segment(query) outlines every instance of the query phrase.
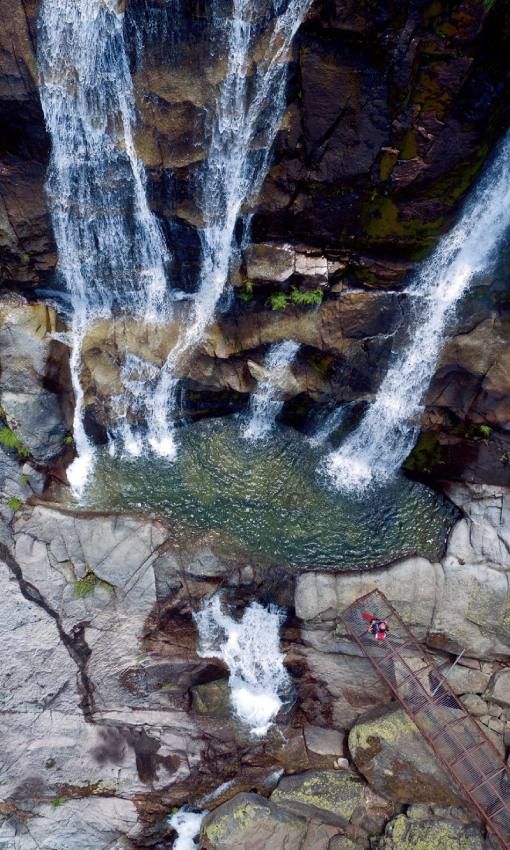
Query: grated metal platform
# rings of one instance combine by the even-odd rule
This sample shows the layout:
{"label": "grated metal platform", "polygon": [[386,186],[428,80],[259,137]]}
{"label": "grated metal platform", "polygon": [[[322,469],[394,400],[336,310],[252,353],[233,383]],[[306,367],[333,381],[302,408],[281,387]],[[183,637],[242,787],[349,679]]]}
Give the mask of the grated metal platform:
{"label": "grated metal platform", "polygon": [[[358,645],[423,735],[448,773],[505,849],[510,850],[510,772],[497,750],[451,689],[446,678],[437,668],[430,654],[423,649],[387,599],[380,591],[376,590],[356,600],[342,615],[348,633]],[[387,621],[390,631],[385,641],[377,641],[368,631],[369,623],[361,616],[365,612]]]}

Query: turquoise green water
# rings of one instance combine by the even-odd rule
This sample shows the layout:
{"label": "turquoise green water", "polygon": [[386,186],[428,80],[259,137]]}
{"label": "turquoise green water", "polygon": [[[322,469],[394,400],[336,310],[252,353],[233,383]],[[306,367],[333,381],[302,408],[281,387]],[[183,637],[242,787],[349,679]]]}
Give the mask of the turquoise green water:
{"label": "turquoise green water", "polygon": [[106,451],[100,456],[94,477],[85,494],[86,506],[109,509],[138,510],[163,516],[178,526],[222,531],[250,553],[278,563],[315,568],[328,566],[342,569],[373,566],[412,552],[434,559],[442,552],[448,531],[457,513],[448,501],[424,485],[400,478],[360,500],[338,492],[318,470],[326,448],[311,448],[303,436],[292,429],[277,429],[265,440],[253,443],[241,438],[239,423],[234,417],[200,422],[177,431],[180,449],[176,463],[170,463],[153,458],[124,459],[110,457]]}

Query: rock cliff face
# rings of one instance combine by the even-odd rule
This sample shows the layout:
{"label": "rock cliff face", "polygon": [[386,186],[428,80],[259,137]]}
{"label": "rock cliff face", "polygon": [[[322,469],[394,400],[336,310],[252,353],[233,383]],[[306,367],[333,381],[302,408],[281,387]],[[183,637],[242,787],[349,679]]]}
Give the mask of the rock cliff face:
{"label": "rock cliff face", "polygon": [[0,146],[0,276],[2,287],[29,287],[49,280],[55,268],[56,254],[44,189],[46,169],[49,153],[49,141],[46,134],[37,85],[37,70],[35,54],[36,20],[39,2],[2,0],[0,11],[3,22],[0,40],[0,118],[3,128]]}
{"label": "rock cliff face", "polygon": [[[363,574],[268,569],[244,553],[234,552],[215,533],[182,535],[165,523],[143,515],[79,512],[47,500],[65,484],[65,466],[72,456],[72,399],[65,321],[41,300],[40,290],[58,286],[55,248],[44,190],[49,147],[38,94],[35,56],[39,0],[0,0],[0,181],[0,511],[0,848],[7,850],[170,850],[176,836],[168,813],[184,804],[206,812],[200,839],[201,850],[488,850],[492,845],[450,781],[343,630],[341,614],[350,601],[378,586],[441,665],[465,650],[450,683],[503,756],[510,745],[510,496],[508,262],[475,283],[460,309],[456,334],[448,340],[428,394],[422,437],[407,464],[411,473],[437,478],[461,512],[440,563],[412,557]],[[268,178],[253,205],[252,239],[230,281],[235,292],[230,308],[214,322],[185,370],[190,415],[222,412],[245,404],[260,375],[268,344],[291,338],[302,344],[284,393],[290,420],[314,404],[369,400],[377,389],[408,312],[403,279],[449,226],[461,201],[509,120],[510,9],[506,0],[316,0],[294,44],[287,107]],[[196,178],[207,154],[208,113],[225,70],[224,56],[209,52],[210,3],[194,0],[176,6],[156,0],[126,0],[126,20],[139,113],[136,143],[149,175],[150,198],[174,258],[173,281],[186,290],[196,286],[202,219],[196,196]],[[233,715],[224,661],[200,656],[193,613],[217,590],[238,610],[253,598],[285,608],[282,642],[294,696],[265,740],[250,737]],[[87,427],[99,441],[116,413],[112,406],[126,352],[161,366],[186,316],[185,307],[173,323],[149,327],[121,317],[92,324],[83,343],[83,378]]]}

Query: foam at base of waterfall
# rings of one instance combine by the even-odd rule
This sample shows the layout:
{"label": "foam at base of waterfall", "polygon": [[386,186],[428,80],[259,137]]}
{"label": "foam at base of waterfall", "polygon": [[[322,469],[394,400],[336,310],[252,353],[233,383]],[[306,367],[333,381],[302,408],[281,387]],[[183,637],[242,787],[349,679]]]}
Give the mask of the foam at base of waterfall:
{"label": "foam at base of waterfall", "polygon": [[423,399],[435,371],[450,321],[458,301],[476,276],[492,267],[498,248],[510,225],[510,133],[500,146],[496,156],[475,189],[456,226],[441,241],[429,259],[423,263],[412,286],[408,290],[411,306],[411,316],[406,344],[390,366],[373,401],[356,430],[350,434],[338,450],[329,456],[326,469],[336,486],[348,491],[361,492],[376,482],[385,482],[395,474],[411,450],[424,408]]}
{"label": "foam at base of waterfall", "polygon": [[282,697],[290,690],[290,679],[284,665],[280,645],[279,632],[282,620],[282,612],[274,606],[267,608],[256,602],[247,606],[240,620],[236,621],[223,611],[220,596],[216,594],[195,617],[200,639],[199,654],[204,657],[222,658],[230,672],[229,681],[232,705],[236,714],[255,736],[260,737],[267,733],[282,706]]}
{"label": "foam at base of waterfall", "polygon": [[374,482],[374,472],[372,467],[361,458],[354,456],[346,456],[340,453],[333,453],[329,459],[328,473],[339,489],[344,489],[351,492],[361,494]]}
{"label": "foam at base of waterfall", "polygon": [[257,404],[256,400],[252,398],[251,411],[251,417],[248,423],[245,427],[242,433],[244,438],[251,441],[255,441],[263,439],[272,431],[277,417],[283,407],[283,402],[266,400],[261,404]]}
{"label": "foam at base of waterfall", "polygon": [[150,407],[148,440],[149,446],[156,455],[169,461],[174,461],[177,455],[177,444],[175,439],[173,422],[169,419],[169,409],[175,407],[178,381],[172,375],[166,362],[163,367],[161,377],[152,397]]}
{"label": "foam at base of waterfall", "polygon": [[173,850],[197,850],[201,826],[207,812],[191,812],[184,807],[171,816],[168,821],[177,834],[177,837],[173,845]]}
{"label": "foam at base of waterfall", "polygon": [[75,406],[73,420],[73,433],[76,456],[66,471],[67,478],[74,496],[80,498],[93,472],[96,458],[96,452],[86,433],[83,420],[84,393],[80,380],[81,356],[81,348],[86,328],[86,319],[81,310],[73,319],[69,341],[71,345],[70,365],[71,381],[75,399]]}
{"label": "foam at base of waterfall", "polygon": [[67,468],[66,473],[73,495],[79,498],[82,494],[94,470],[95,458],[95,452],[90,446],[81,449],[74,460]]}
{"label": "foam at base of waterfall", "polygon": [[153,434],[149,437],[149,445],[153,452],[158,456],[169,461],[174,461],[177,456],[177,445],[172,433],[167,433],[160,436]]}
{"label": "foam at base of waterfall", "polygon": [[282,701],[277,695],[248,686],[243,680],[233,677],[230,682],[232,704],[237,715],[249,727],[252,734],[256,737],[261,737],[267,734],[273,720],[277,715],[283,705]]}
{"label": "foam at base of waterfall", "polygon": [[125,422],[125,424],[122,430],[122,438],[124,451],[129,457],[136,458],[141,457],[143,453],[143,444],[141,439]]}

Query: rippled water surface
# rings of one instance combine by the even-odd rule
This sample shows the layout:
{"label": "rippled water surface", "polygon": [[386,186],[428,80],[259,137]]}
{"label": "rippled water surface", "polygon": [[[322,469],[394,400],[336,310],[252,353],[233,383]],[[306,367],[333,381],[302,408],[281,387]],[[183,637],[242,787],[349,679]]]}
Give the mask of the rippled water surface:
{"label": "rippled water surface", "polygon": [[343,568],[371,566],[411,552],[434,558],[440,554],[456,512],[449,502],[429,488],[401,477],[358,498],[335,490],[328,476],[320,472],[322,459],[328,450],[323,447],[311,447],[303,436],[291,429],[277,429],[263,441],[253,442],[243,439],[241,422],[235,418],[204,421],[181,429],[178,433],[180,446],[177,459],[173,464],[156,458],[111,458],[106,451],[99,458],[94,478],[88,486],[84,499],[88,507],[145,511],[162,515],[180,526],[223,531],[252,553],[271,561],[298,566]]}

